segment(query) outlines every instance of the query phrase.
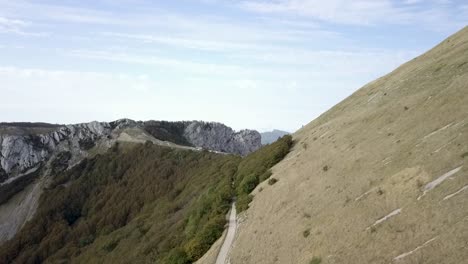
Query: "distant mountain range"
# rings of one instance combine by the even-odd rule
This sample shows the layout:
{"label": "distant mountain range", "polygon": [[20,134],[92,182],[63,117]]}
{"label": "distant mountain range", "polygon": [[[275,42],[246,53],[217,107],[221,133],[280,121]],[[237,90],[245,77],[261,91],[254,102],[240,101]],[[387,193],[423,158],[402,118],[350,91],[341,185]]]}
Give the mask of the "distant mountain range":
{"label": "distant mountain range", "polygon": [[274,142],[283,136],[286,135],[290,134],[290,133],[285,131],[274,129],[273,131],[269,131],[261,133],[261,141],[262,145],[269,144],[273,143]]}

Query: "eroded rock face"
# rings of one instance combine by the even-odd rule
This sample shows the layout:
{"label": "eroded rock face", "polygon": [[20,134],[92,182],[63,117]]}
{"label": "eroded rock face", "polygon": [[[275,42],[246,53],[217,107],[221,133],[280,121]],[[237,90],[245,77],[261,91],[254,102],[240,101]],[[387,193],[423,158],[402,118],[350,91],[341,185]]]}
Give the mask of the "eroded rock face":
{"label": "eroded rock face", "polygon": [[195,146],[217,151],[242,155],[246,155],[256,150],[261,147],[261,137],[258,131],[250,130],[244,130],[237,132],[221,123],[211,123],[196,121],[189,123],[185,129],[184,135],[191,144]]}
{"label": "eroded rock face", "polygon": [[81,124],[69,125],[60,127],[55,131],[45,134],[33,135],[0,135],[0,165],[3,171],[8,174],[13,173],[20,173],[39,164],[49,158],[51,154],[57,150],[68,150],[75,154],[83,153],[83,149],[86,149],[90,143],[109,135],[111,131],[109,123],[94,122]]}

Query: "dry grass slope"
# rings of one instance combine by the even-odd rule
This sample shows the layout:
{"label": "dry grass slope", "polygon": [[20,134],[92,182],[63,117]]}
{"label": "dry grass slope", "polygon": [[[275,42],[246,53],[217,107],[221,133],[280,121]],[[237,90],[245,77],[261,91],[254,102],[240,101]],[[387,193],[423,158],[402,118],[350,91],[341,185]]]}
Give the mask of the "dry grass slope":
{"label": "dry grass slope", "polygon": [[[273,177],[280,181],[269,187],[265,181],[253,191],[254,199],[242,219],[231,254],[231,264],[252,263],[308,263],[315,258],[325,263],[464,263],[468,258],[468,186],[468,120],[468,28],[465,28],[425,54],[405,64],[391,73],[367,85],[293,135],[296,144],[292,152],[273,169]],[[303,236],[304,230],[309,230],[309,236]]]}

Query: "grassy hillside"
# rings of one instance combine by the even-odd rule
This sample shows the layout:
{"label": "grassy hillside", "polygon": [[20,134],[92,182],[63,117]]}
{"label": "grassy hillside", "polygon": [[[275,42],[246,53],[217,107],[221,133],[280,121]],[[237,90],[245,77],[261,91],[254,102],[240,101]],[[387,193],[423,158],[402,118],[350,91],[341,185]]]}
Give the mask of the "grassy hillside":
{"label": "grassy hillside", "polygon": [[263,183],[251,193],[254,197],[245,213],[230,255],[231,263],[296,263],[300,264],[317,263],[365,263],[382,264],[395,263],[454,264],[465,263],[468,258],[468,79],[468,28],[465,28],[425,54],[408,62],[388,75],[368,84],[293,135],[295,145],[289,156],[274,167],[272,177],[279,181],[271,186]]}

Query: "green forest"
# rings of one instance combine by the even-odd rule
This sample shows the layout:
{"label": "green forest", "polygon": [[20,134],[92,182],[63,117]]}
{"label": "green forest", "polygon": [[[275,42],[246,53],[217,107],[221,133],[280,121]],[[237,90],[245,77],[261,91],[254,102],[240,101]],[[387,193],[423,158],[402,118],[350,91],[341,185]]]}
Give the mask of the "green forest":
{"label": "green forest", "polygon": [[292,144],[291,136],[287,136],[246,157],[218,154],[207,151],[196,151],[166,148],[149,143],[143,144],[116,144],[107,153],[84,160],[70,170],[53,169],[52,181],[42,195],[35,215],[15,237],[0,247],[0,263],[166,263],[175,264],[192,263],[202,256],[222,234],[226,221],[226,216],[233,198],[237,196],[242,210],[246,209],[251,198],[248,194],[260,182],[270,177],[269,169],[287,154]]}

